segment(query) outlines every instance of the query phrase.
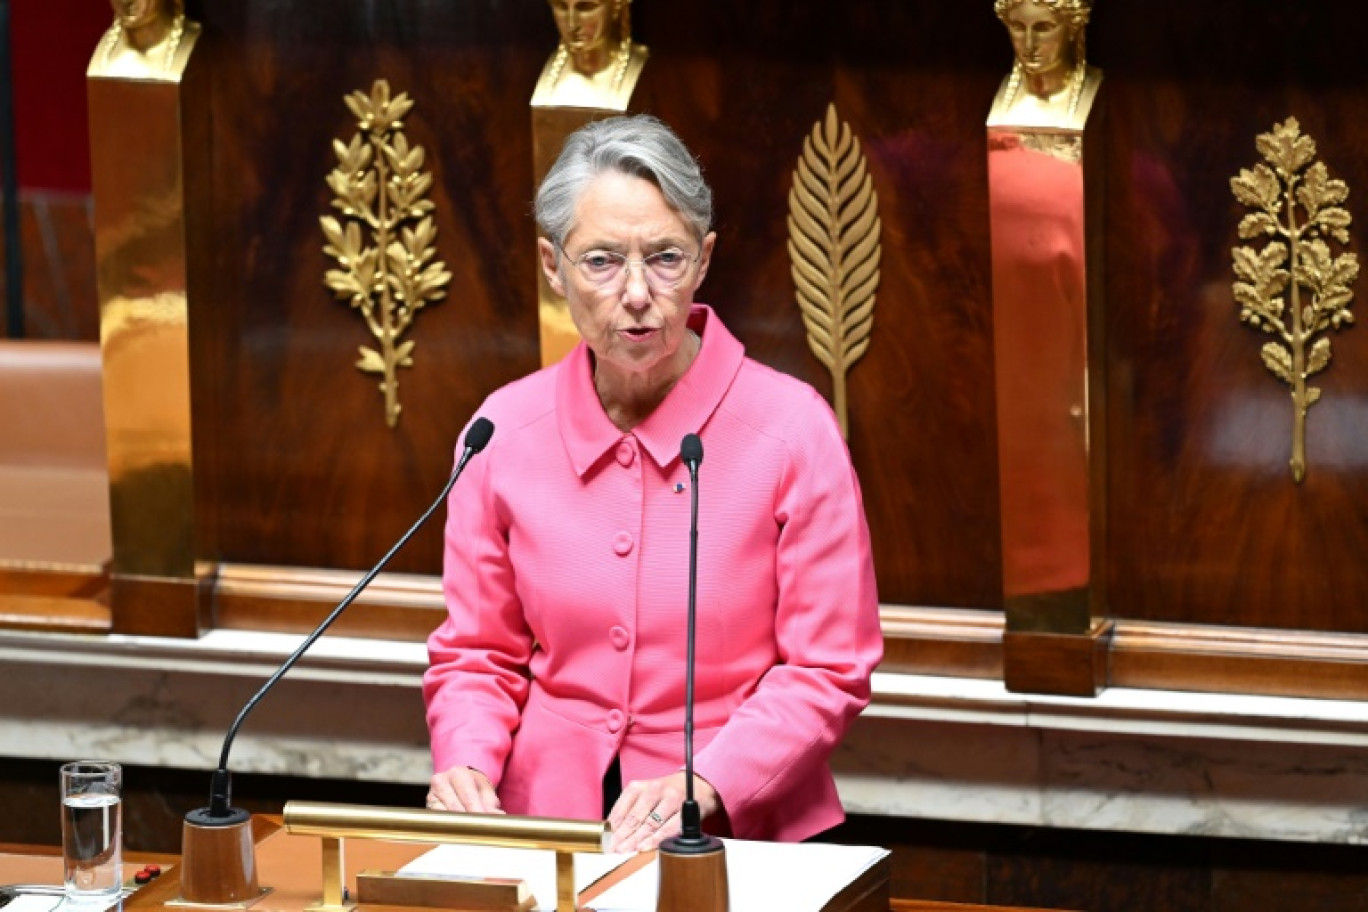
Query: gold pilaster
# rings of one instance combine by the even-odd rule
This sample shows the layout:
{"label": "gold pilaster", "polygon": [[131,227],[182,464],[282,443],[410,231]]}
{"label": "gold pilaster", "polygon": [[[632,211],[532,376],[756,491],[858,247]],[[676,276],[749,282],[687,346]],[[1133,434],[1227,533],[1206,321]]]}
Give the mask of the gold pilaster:
{"label": "gold pilaster", "polygon": [[141,51],[116,22],[96,50],[88,71],[88,87],[97,282],[100,309],[113,542],[111,609],[115,631],[194,636],[200,625],[192,432],[190,300],[197,281],[202,281],[207,245],[192,228],[195,212],[204,213],[205,173],[194,161],[208,144],[201,83],[189,61],[200,28],[178,15],[160,39]]}
{"label": "gold pilaster", "polygon": [[999,91],[987,122],[1003,595],[1007,633],[1004,642],[1004,676],[1011,690],[1090,695],[1105,683],[1105,647],[1109,633],[1105,599],[1105,324],[1100,289],[1098,214],[1099,191],[1087,189],[1099,176],[1087,156],[1087,129],[1100,119],[1093,110],[1102,74],[1085,63],[1083,33],[1091,6],[1089,0],[1050,4],[1029,0],[997,0],[994,7],[1010,33],[1017,59]]}

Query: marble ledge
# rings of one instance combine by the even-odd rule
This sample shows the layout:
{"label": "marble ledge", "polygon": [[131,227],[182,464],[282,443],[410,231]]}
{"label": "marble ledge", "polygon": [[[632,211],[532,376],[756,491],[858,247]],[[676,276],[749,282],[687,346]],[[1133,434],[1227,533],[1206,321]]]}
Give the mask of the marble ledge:
{"label": "marble ledge", "polygon": [[[996,681],[876,674],[873,700],[832,760],[841,794],[849,812],[958,821],[1342,843],[1368,843],[1368,751],[1368,703],[1112,689],[1093,699],[1011,694]],[[119,636],[96,637],[0,632],[0,754],[31,758],[103,757],[131,764],[207,770],[216,765],[224,733],[246,701],[302,640],[294,635],[217,631],[195,641]],[[421,699],[421,675],[427,661],[423,645],[324,636],[248,718],[235,742],[230,765],[235,771],[421,784],[430,772]]]}

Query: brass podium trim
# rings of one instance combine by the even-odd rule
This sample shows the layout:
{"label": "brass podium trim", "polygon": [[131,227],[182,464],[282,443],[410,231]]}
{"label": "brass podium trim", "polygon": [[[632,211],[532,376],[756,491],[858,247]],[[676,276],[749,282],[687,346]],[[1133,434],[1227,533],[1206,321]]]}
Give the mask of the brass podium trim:
{"label": "brass podium trim", "polygon": [[355,906],[344,902],[344,838],[460,844],[550,850],[556,852],[557,884],[557,912],[576,912],[572,852],[603,853],[611,832],[605,822],[492,814],[457,813],[425,809],[403,809],[294,801],[286,804],[283,814],[285,828],[290,834],[323,837],[322,901],[308,907],[313,912],[344,912]]}

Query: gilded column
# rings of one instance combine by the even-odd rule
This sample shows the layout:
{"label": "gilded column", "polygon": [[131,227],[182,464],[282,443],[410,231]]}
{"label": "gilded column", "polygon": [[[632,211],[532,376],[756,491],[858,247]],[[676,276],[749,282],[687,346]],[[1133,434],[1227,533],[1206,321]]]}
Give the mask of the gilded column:
{"label": "gilded column", "polygon": [[[553,164],[566,137],[587,122],[625,112],[648,55],[647,47],[632,42],[630,23],[631,0],[549,0],[561,41],[543,68],[531,101],[533,140],[533,186],[539,183]],[[543,366],[556,362],[578,342],[579,336],[571,320],[564,298],[555,293],[538,267],[540,345]]]}
{"label": "gilded column", "polygon": [[192,162],[207,145],[202,116],[204,104],[191,63],[201,27],[186,18],[180,0],[113,0],[115,17],[87,67],[98,297],[100,305],[113,540],[111,607],[116,632],[196,636],[201,622],[196,573],[197,545],[192,438],[190,301],[205,249],[190,232],[204,175]]}
{"label": "gilded column", "polygon": [[1087,189],[1099,167],[1088,163],[1086,140],[1102,75],[1085,61],[1085,31],[1092,0],[996,0],[994,9],[1008,31],[1015,54],[1013,69],[1000,86],[987,122],[1003,588],[1007,632],[1004,642],[1004,676],[1009,690],[1090,695],[1105,684],[1105,648],[1111,625],[1105,620],[1105,432],[1103,387],[1105,350],[1098,271],[1089,264],[1098,259],[1098,239],[1090,236],[1098,194]]}

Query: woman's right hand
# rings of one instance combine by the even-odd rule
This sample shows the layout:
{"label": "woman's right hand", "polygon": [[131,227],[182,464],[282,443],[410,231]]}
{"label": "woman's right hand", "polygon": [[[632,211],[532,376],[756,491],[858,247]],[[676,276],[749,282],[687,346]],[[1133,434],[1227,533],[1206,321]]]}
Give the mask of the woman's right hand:
{"label": "woman's right hand", "polygon": [[494,788],[486,775],[468,766],[458,766],[432,776],[426,804],[428,808],[479,813],[504,813]]}

